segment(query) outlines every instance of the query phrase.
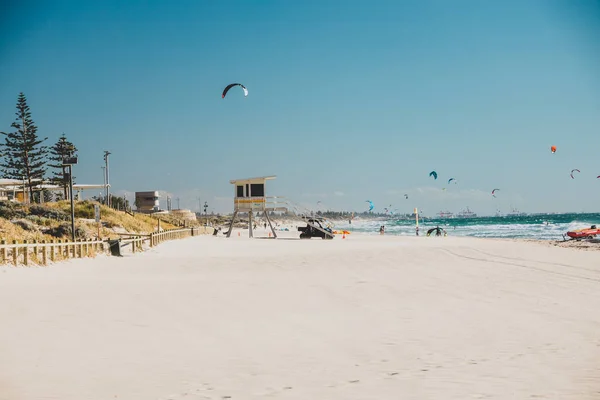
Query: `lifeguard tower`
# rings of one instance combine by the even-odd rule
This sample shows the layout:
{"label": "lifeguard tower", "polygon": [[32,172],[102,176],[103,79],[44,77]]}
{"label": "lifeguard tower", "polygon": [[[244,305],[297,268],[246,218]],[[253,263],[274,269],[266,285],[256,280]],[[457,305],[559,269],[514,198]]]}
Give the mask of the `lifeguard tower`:
{"label": "lifeguard tower", "polygon": [[234,213],[226,237],[230,237],[235,219],[239,212],[248,212],[249,233],[249,237],[253,238],[253,225],[252,220],[254,212],[263,212],[273,234],[273,238],[277,237],[276,233],[273,227],[268,214],[272,211],[287,211],[287,207],[279,206],[276,201],[277,197],[270,197],[266,196],[266,190],[265,185],[267,180],[271,180],[276,178],[276,176],[261,177],[242,179],[230,180],[230,183],[234,185]]}

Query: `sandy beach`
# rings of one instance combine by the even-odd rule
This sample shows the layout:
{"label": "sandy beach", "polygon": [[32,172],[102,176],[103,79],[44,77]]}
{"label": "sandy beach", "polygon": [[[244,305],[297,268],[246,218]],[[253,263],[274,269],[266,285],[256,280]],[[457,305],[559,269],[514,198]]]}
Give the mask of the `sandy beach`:
{"label": "sandy beach", "polygon": [[[231,238],[204,236],[167,242],[142,254],[70,261],[46,267],[23,268],[0,267],[0,400],[58,399],[62,400],[149,399],[478,399],[600,399],[600,253],[526,242],[450,237],[407,237],[352,234],[335,240],[253,239],[235,234]],[[298,237],[292,230],[281,235]]]}

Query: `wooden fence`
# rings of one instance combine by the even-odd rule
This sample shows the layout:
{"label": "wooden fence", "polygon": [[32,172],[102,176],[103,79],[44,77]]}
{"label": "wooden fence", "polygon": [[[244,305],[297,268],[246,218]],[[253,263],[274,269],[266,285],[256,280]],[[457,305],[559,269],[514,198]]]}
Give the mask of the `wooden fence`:
{"label": "wooden fence", "polygon": [[35,241],[29,242],[26,240],[20,243],[15,240],[9,245],[4,239],[0,243],[0,260],[1,264],[6,264],[10,262],[15,266],[21,263],[27,266],[31,263],[45,265],[50,261],[56,261],[71,258],[93,257],[96,253],[105,251],[106,242],[101,240],[93,240],[78,241],[74,242],[66,240],[61,240],[43,241],[39,242]]}
{"label": "wooden fence", "polygon": [[[0,241],[0,264],[6,264],[10,263],[16,266],[20,264],[27,266],[31,264],[47,265],[48,261],[53,262],[73,258],[93,257],[98,253],[109,251],[112,240],[90,240],[79,241],[57,240],[39,242],[35,241],[30,242],[26,241],[19,242],[15,240],[10,244],[4,240]],[[189,228],[166,230],[149,234],[119,234],[125,239],[117,241],[119,246],[131,245],[132,253],[143,251],[144,243],[148,242],[149,246],[153,247],[165,241],[185,238],[203,233],[203,228],[193,227]]]}

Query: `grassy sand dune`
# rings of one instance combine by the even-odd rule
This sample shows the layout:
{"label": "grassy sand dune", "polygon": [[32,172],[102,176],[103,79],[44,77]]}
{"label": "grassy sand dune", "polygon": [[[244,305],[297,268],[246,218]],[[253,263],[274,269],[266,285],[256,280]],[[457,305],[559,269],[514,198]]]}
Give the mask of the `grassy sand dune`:
{"label": "grassy sand dune", "polygon": [[[0,239],[5,240],[10,243],[14,240],[34,240],[71,239],[70,204],[67,200],[41,204],[29,205],[7,202],[0,202]],[[101,221],[100,238],[116,238],[118,232],[125,232],[146,234],[156,231],[158,227],[158,220],[148,215],[140,214],[131,215],[125,212],[112,209],[100,204]],[[98,233],[98,227],[94,219],[95,217],[94,206],[99,203],[88,200],[75,202],[76,233],[77,239],[87,239],[97,237]],[[161,229],[175,229],[174,221],[169,222],[162,220]]]}

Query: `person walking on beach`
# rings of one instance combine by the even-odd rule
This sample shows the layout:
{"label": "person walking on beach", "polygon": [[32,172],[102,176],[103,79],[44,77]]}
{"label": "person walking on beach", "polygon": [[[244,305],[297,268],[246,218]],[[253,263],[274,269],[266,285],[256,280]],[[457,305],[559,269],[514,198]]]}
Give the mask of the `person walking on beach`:
{"label": "person walking on beach", "polygon": [[380,228],[380,234],[383,235],[385,231],[385,227],[383,224]]}

